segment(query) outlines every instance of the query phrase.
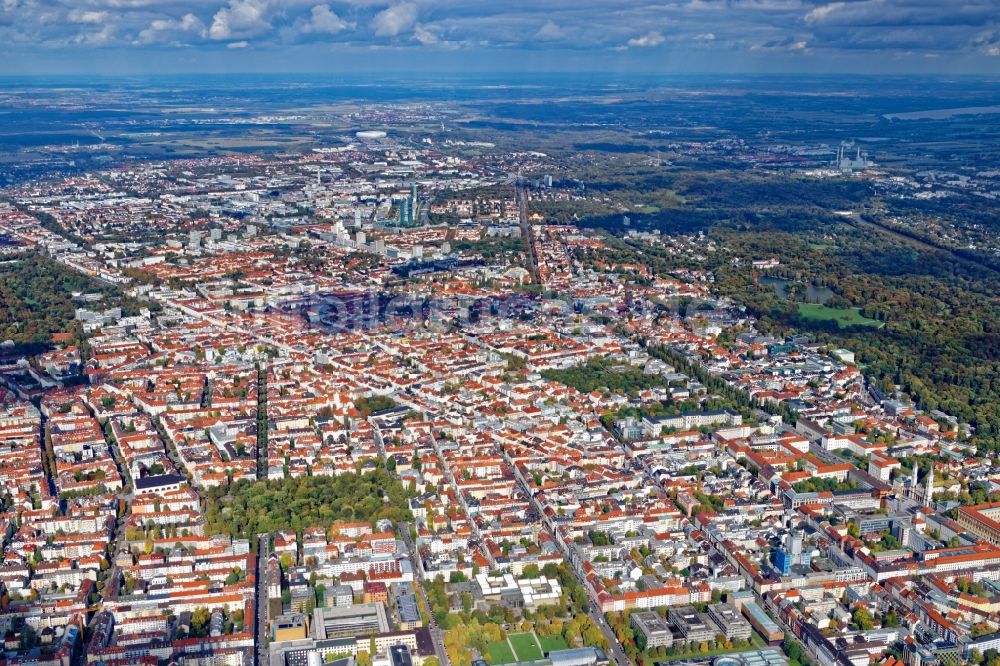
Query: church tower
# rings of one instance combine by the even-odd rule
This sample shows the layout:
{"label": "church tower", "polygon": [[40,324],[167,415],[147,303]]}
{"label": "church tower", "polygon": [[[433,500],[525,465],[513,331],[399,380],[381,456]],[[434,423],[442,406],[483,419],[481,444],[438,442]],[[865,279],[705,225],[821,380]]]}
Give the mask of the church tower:
{"label": "church tower", "polygon": [[932,499],[933,487],[933,472],[934,468],[932,463],[926,478],[926,486],[924,494],[924,507],[929,507]]}

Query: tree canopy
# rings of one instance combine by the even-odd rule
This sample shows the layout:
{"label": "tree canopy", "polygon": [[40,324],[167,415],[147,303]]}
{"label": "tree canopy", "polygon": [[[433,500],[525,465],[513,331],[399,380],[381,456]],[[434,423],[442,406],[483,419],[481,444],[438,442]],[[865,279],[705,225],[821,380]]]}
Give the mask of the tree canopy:
{"label": "tree canopy", "polygon": [[245,538],[281,530],[300,531],[305,528],[317,526],[327,527],[334,522],[346,520],[372,523],[383,518],[395,521],[412,520],[407,504],[406,493],[400,482],[383,470],[375,470],[362,475],[348,474],[332,477],[303,477],[272,481],[239,481],[227,490],[223,486],[208,491],[207,523],[209,533]]}

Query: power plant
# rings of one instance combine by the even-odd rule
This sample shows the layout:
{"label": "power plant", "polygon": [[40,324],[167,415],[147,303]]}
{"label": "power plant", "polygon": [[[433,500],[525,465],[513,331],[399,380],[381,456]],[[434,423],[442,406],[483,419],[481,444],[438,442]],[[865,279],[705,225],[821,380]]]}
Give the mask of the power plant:
{"label": "power plant", "polygon": [[852,173],[865,170],[874,166],[873,162],[869,160],[867,152],[862,152],[859,145],[858,147],[853,140],[841,142],[838,151],[835,166],[838,170],[844,173]]}

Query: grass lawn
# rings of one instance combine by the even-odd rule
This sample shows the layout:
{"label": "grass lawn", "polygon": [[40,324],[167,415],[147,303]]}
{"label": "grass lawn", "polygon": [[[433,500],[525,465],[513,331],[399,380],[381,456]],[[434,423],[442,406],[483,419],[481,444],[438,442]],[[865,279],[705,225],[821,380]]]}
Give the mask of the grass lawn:
{"label": "grass lawn", "polygon": [[515,652],[518,660],[523,661],[529,661],[538,660],[543,658],[542,650],[533,632],[527,633],[514,633],[508,635],[508,639]]}
{"label": "grass lawn", "polygon": [[861,314],[859,308],[834,308],[819,304],[811,303],[799,303],[798,308],[798,315],[804,319],[818,321],[836,321],[839,328],[846,328],[850,326],[866,326],[880,328],[885,324],[876,320],[865,317]]}
{"label": "grass lawn", "polygon": [[565,640],[559,636],[551,636],[547,637],[538,637],[543,651],[546,654],[553,651],[569,649]]}
{"label": "grass lawn", "polygon": [[487,648],[491,658],[491,662],[495,664],[512,663],[517,661],[511,648],[507,641],[501,641],[499,642],[492,642],[488,643]]}

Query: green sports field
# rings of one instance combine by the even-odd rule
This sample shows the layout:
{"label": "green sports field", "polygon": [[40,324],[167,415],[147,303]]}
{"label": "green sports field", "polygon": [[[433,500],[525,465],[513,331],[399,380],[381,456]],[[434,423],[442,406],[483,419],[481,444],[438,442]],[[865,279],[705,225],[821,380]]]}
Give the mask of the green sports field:
{"label": "green sports field", "polygon": [[553,651],[569,649],[565,640],[559,636],[550,636],[546,637],[538,637],[543,651],[546,655]]}
{"label": "green sports field", "polygon": [[515,652],[516,656],[519,661],[529,661],[538,660],[543,658],[542,650],[533,632],[527,633],[519,633],[509,634],[508,639]]}
{"label": "green sports field", "polygon": [[487,648],[490,655],[492,664],[499,664],[512,663],[516,661],[513,651],[507,641],[500,641],[498,642],[492,642],[488,643]]}

